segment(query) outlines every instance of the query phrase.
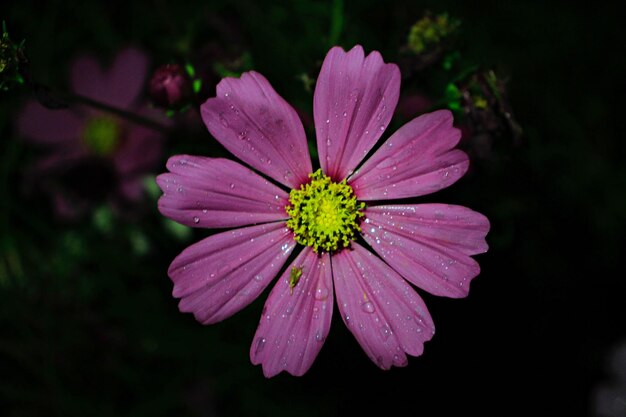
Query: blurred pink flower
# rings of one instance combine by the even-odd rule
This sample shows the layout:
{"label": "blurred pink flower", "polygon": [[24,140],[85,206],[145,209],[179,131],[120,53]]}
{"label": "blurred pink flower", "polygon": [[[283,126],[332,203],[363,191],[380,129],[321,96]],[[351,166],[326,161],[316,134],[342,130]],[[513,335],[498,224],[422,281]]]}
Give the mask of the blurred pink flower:
{"label": "blurred pink flower", "polygon": [[[294,109],[278,95],[263,76],[255,72],[244,73],[239,79],[225,78],[217,86],[217,96],[203,103],[201,113],[210,133],[235,156],[273,181],[232,160],[181,155],[168,159],[168,171],[156,179],[164,193],[159,202],[160,213],[183,224],[195,227],[236,229],[215,234],[185,249],[172,263],[168,272],[174,283],[173,295],[180,299],[179,310],[192,313],[203,324],[217,323],[250,304],[283,269],[267,301],[249,353],[254,364],[261,364],[268,378],[284,370],[294,375],[302,375],[310,368],[329,332],[335,292],[342,319],[367,354],[381,369],[407,365],[407,355],[418,356],[434,333],[434,325],[425,304],[408,282],[436,295],[457,298],[467,296],[470,282],[479,272],[479,264],[469,256],[487,251],[488,218],[465,207],[439,204],[389,204],[384,201],[425,195],[451,185],[465,174],[469,162],[466,154],[454,148],[461,137],[448,110],[438,111],[418,117],[393,133],[367,161],[361,163],[388,126],[398,101],[401,74],[395,64],[386,64],[376,50],[366,57],[358,45],[348,52],[338,47],[330,49],[317,80],[314,98],[314,117],[321,170],[313,171],[303,127]],[[285,264],[299,242],[305,246],[285,270]],[[290,194],[275,182],[292,189]]]}
{"label": "blurred pink flower", "polygon": [[[138,202],[141,198],[143,176],[154,169],[162,157],[163,139],[161,134],[143,126],[131,123],[114,115],[83,106],[60,110],[48,109],[31,99],[18,115],[17,124],[18,134],[30,143],[44,149],[44,155],[35,165],[32,177],[43,184],[42,188],[51,194],[58,213],[63,217],[75,217],[94,204],[106,200],[118,208],[125,204]],[[108,105],[132,112],[147,114],[148,109],[144,107],[145,101],[142,95],[147,75],[148,59],[144,53],[134,48],[128,48],[118,53],[110,69],[104,70],[93,56],[80,56],[71,65],[71,88],[73,92]]]}

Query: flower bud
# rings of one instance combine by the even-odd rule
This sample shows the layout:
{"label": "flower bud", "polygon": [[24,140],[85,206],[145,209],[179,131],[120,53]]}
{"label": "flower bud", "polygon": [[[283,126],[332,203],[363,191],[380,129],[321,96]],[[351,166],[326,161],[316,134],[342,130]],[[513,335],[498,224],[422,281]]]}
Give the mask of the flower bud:
{"label": "flower bud", "polygon": [[179,109],[185,106],[189,101],[193,93],[191,79],[183,66],[176,64],[165,64],[156,69],[150,81],[149,88],[150,97],[153,103],[157,106],[169,109]]}

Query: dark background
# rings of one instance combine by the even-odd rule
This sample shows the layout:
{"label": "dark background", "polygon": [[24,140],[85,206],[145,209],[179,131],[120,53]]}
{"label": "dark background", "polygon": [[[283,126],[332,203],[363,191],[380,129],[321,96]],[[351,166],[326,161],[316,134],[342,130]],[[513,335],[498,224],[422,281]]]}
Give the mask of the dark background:
{"label": "dark background", "polygon": [[[58,221],[45,198],[23,193],[22,172],[38,153],[14,134],[14,119],[29,92],[24,89],[0,93],[0,222],[2,265],[0,280],[0,414],[4,416],[333,416],[347,413],[392,415],[408,410],[411,415],[593,415],[595,386],[612,381],[607,359],[613,346],[626,337],[626,283],[620,262],[625,247],[626,185],[623,103],[626,92],[624,80],[625,33],[621,17],[609,3],[578,7],[569,2],[512,1],[458,2],[385,2],[369,0],[344,2],[338,43],[346,48],[358,43],[394,62],[412,24],[427,10],[449,13],[462,21],[463,60],[496,67],[509,76],[509,101],[524,132],[518,147],[505,135],[493,143],[495,158],[472,161],[473,170],[454,186],[429,199],[468,206],[487,215],[492,223],[489,252],[477,258],[483,268],[467,299],[453,300],[423,294],[438,330],[420,358],[411,358],[407,367],[383,372],[370,362],[336,314],[329,338],[310,371],[301,379],[284,374],[268,380],[249,362],[248,351],[267,292],[249,307],[224,322],[206,328],[178,311],[166,272],[170,261],[185,247],[207,234],[203,229],[177,238],[165,229],[154,199],[139,219],[112,218],[103,222],[92,216],[77,222]],[[306,71],[314,75],[330,44],[332,2],[302,1],[256,2],[194,1],[179,5],[164,1],[136,3],[84,1],[25,1],[3,4],[0,10],[14,39],[25,38],[34,77],[49,85],[66,86],[68,62],[80,52],[90,51],[108,60],[125,44],[137,44],[151,54],[154,65],[182,57],[177,45],[187,38],[192,49],[208,42],[239,42],[251,55],[254,68],[265,75],[282,96],[311,114],[312,98],[295,76]],[[211,155],[224,153],[203,129],[196,136],[180,133],[169,138],[165,157],[182,152]],[[133,235],[146,240],[149,249],[133,255]],[[215,29],[215,22],[225,22],[235,35]]]}

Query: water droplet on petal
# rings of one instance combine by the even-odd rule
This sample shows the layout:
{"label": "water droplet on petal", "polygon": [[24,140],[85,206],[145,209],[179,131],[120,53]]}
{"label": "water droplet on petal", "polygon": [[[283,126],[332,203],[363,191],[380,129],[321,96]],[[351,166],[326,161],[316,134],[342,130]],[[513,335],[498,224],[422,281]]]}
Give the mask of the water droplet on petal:
{"label": "water droplet on petal", "polygon": [[315,292],[315,299],[321,301],[326,299],[327,297],[328,299],[329,291],[327,288],[320,286],[322,287],[318,287]]}
{"label": "water droplet on petal", "polygon": [[373,313],[375,310],[374,304],[369,301],[362,303],[361,308],[362,306],[363,311],[367,312],[368,313]]}
{"label": "water droplet on petal", "polygon": [[230,185],[229,185],[231,189],[234,189],[235,188],[235,184],[234,183],[230,183]]}
{"label": "water droplet on petal", "polygon": [[199,216],[198,218],[197,216],[193,218],[194,223],[197,224],[200,222]]}
{"label": "water droplet on petal", "polygon": [[391,330],[387,325],[383,325],[380,329],[384,341],[388,340],[391,334]]}
{"label": "water droplet on petal", "polygon": [[316,341],[321,342],[323,342],[325,339],[321,331],[319,330],[317,330],[315,336]]}
{"label": "water droplet on petal", "polygon": [[393,363],[397,366],[402,367],[407,365],[408,364],[408,360],[405,355],[399,356],[401,355],[395,354],[394,353],[393,359]]}
{"label": "water droplet on petal", "polygon": [[229,125],[229,124],[226,118],[225,118],[223,113],[220,113],[219,116],[220,123],[225,127],[228,127]]}
{"label": "water droplet on petal", "polygon": [[342,115],[344,116],[342,117],[347,117],[347,113],[345,110]]}

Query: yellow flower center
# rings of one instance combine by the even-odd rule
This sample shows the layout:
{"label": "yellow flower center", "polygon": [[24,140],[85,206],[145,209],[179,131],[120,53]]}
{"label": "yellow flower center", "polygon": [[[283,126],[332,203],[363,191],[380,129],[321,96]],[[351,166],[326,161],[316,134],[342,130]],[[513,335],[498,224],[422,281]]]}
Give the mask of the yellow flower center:
{"label": "yellow flower center", "polygon": [[120,131],[119,124],[114,120],[108,117],[98,116],[88,120],[82,134],[83,143],[88,147],[88,149],[97,155],[102,156],[107,156],[112,154],[118,146],[120,137]]}
{"label": "yellow flower center", "polygon": [[365,209],[365,203],[358,202],[351,187],[347,184],[345,179],[339,183],[333,182],[330,177],[323,174],[322,170],[318,169],[317,171],[309,175],[311,182],[301,185],[299,189],[291,190],[289,199],[290,205],[285,208],[290,217],[286,224],[293,232],[297,242],[306,246],[311,246],[316,253],[335,251],[349,246],[350,242],[356,238],[355,233],[360,232],[359,219],[364,215],[361,210]]}

